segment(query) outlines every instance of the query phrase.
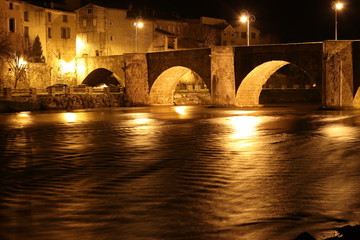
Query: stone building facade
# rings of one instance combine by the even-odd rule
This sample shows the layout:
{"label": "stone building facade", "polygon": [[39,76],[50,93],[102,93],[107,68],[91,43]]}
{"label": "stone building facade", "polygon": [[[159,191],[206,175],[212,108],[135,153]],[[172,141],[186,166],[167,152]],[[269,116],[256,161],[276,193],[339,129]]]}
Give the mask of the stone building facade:
{"label": "stone building facade", "polygon": [[[76,14],[71,12],[36,6],[23,1],[5,0],[0,0],[0,33],[4,36],[9,39],[13,48],[19,48],[25,56],[21,56],[27,64],[26,70],[33,69],[31,60],[29,57],[36,36],[40,41],[43,57],[41,61],[45,66],[42,68],[46,70],[45,75],[50,77],[43,87],[59,82],[65,82],[69,83],[76,82],[75,75],[76,39]],[[14,74],[4,64],[0,75],[4,82],[3,87],[12,87],[13,83],[11,80]],[[36,82],[36,79],[29,79],[35,75],[26,73],[27,83],[22,87],[26,87],[31,83]]]}

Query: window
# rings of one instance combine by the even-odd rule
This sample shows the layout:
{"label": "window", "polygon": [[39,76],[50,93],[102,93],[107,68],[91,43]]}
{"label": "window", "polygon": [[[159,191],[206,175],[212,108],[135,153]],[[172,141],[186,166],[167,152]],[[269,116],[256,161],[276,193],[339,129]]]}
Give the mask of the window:
{"label": "window", "polygon": [[30,27],[26,26],[24,28],[24,36],[25,38],[29,38],[29,28]]}
{"label": "window", "polygon": [[28,22],[29,20],[29,15],[28,11],[25,11],[24,14],[24,21]]}
{"label": "window", "polygon": [[86,27],[87,25],[87,19],[83,19],[82,23],[83,27]]}
{"label": "window", "polygon": [[246,38],[247,37],[247,33],[245,32],[241,32],[241,38]]}
{"label": "window", "polygon": [[67,15],[63,15],[63,22],[68,22],[68,16]]}
{"label": "window", "polygon": [[251,33],[251,38],[254,39],[256,38],[256,33]]}
{"label": "window", "polygon": [[52,34],[50,26],[47,30],[48,38],[52,38]]}
{"label": "window", "polygon": [[10,18],[9,21],[9,32],[15,32],[15,19],[14,18]]}
{"label": "window", "polygon": [[61,30],[61,38],[65,39],[69,39],[70,37],[70,28],[68,28],[62,27]]}
{"label": "window", "polygon": [[49,22],[53,21],[52,20],[52,16],[51,12],[49,12],[47,13],[48,21]]}
{"label": "window", "polygon": [[110,41],[114,40],[113,39],[113,36],[110,36]]}
{"label": "window", "polygon": [[95,17],[93,20],[93,26],[96,27],[97,25],[97,19]]}
{"label": "window", "polygon": [[88,14],[91,14],[92,12],[92,8],[88,8],[87,11]]}
{"label": "window", "polygon": [[13,9],[13,3],[9,3],[9,9]]}

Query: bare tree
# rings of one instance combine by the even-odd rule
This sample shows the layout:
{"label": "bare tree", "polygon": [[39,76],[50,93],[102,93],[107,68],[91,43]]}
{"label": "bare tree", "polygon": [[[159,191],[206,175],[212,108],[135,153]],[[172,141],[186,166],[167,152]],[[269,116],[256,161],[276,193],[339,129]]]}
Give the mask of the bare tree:
{"label": "bare tree", "polygon": [[28,46],[20,35],[16,35],[10,36],[3,33],[0,37],[0,57],[2,61],[8,66],[10,71],[13,76],[13,85],[16,90],[18,83],[22,80],[26,78],[27,57],[29,50]]}
{"label": "bare tree", "polygon": [[4,34],[0,34],[0,60],[3,61],[11,55],[12,49],[10,41],[10,39],[6,37],[7,36],[3,33]]}

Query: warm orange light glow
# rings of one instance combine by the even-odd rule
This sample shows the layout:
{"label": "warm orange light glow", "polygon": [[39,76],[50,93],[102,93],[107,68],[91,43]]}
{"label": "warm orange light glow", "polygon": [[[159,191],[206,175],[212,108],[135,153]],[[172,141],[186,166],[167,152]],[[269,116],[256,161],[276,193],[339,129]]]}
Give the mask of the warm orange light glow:
{"label": "warm orange light glow", "polygon": [[81,53],[84,48],[85,48],[85,44],[83,40],[78,36],[76,39],[76,48],[77,54]]}
{"label": "warm orange light glow", "polygon": [[325,126],[322,130],[322,131],[326,137],[330,137],[331,138],[336,139],[336,141],[344,141],[355,140],[356,138],[356,128],[351,126],[347,126],[343,124],[339,123],[333,123],[335,124],[330,124]]}
{"label": "warm orange light glow", "polygon": [[178,106],[176,107],[175,108],[175,112],[176,112],[181,115],[186,115],[187,113],[187,111],[185,111],[189,108],[186,106]]}
{"label": "warm orange light glow", "polygon": [[237,116],[235,117],[231,117],[230,119],[230,123],[234,129],[234,132],[232,137],[236,139],[242,139],[253,136],[257,134],[257,127],[260,123],[262,119],[252,116]]}
{"label": "warm orange light glow", "polygon": [[17,123],[21,126],[29,124],[32,122],[32,118],[31,117],[30,112],[21,112],[19,113],[18,114]]}
{"label": "warm orange light glow", "polygon": [[135,22],[134,25],[134,27],[141,28],[144,26],[143,22],[139,21],[140,22]]}
{"label": "warm orange light glow", "polygon": [[66,73],[72,72],[73,73],[75,72],[76,66],[75,61],[67,62],[66,62],[63,60],[60,61],[61,68],[61,72],[65,74]]}
{"label": "warm orange light glow", "polygon": [[66,122],[71,123],[76,122],[77,118],[76,119],[76,114],[74,113],[66,112],[68,113],[64,113],[64,118]]}
{"label": "warm orange light glow", "polygon": [[27,64],[27,60],[26,62],[22,57],[21,59],[20,57],[19,62],[20,67],[22,65],[26,65]]}
{"label": "warm orange light glow", "polygon": [[248,16],[244,15],[240,17],[240,21],[243,23],[246,23],[248,20]]}
{"label": "warm orange light glow", "polygon": [[142,118],[138,118],[134,119],[134,123],[139,124],[145,124],[150,122],[152,120],[149,118],[144,117]]}
{"label": "warm orange light glow", "polygon": [[339,10],[343,9],[344,5],[342,2],[336,2],[335,7],[338,11]]}

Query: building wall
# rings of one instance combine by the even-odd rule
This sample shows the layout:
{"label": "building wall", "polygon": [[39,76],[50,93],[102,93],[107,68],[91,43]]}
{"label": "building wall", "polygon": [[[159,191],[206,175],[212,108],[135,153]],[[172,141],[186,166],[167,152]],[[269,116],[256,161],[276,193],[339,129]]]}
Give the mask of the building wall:
{"label": "building wall", "polygon": [[[3,32],[7,33],[10,38],[12,38],[16,35],[22,35],[23,33],[23,27],[22,29],[23,21],[23,6],[22,2],[18,1],[6,0],[0,0],[0,31]],[[14,19],[14,24],[13,29],[10,29],[9,23],[10,19]]]}
{"label": "building wall", "polygon": [[[237,26],[233,28],[234,27],[229,27],[225,29],[224,30],[221,35],[221,45],[225,46],[236,45],[246,45],[247,43],[247,25],[245,24],[241,24]],[[250,45],[256,45],[260,43],[260,31],[251,26],[250,27]]]}
{"label": "building wall", "polygon": [[77,10],[78,15],[78,19],[77,23],[78,27],[78,48],[77,57],[92,56],[121,55],[125,53],[135,52],[136,48],[136,39],[138,40],[138,52],[142,52],[151,51],[153,48],[153,22],[145,19],[142,20],[144,26],[138,29],[136,38],[136,29],[134,26],[135,18],[127,18],[127,10],[122,9],[106,8],[91,4],[89,4]]}
{"label": "building wall", "polygon": [[[60,82],[69,82],[69,77],[73,82],[73,77],[75,73],[76,39],[76,13],[40,7],[21,1],[16,1],[0,0],[0,32],[4,32],[11,42],[15,43],[14,47],[20,50],[30,51],[36,37],[39,36],[42,48],[42,52],[46,62],[51,68],[50,77],[49,83]],[[15,19],[15,28],[13,33],[9,27],[9,19]],[[11,2],[13,9],[8,8]]]}

